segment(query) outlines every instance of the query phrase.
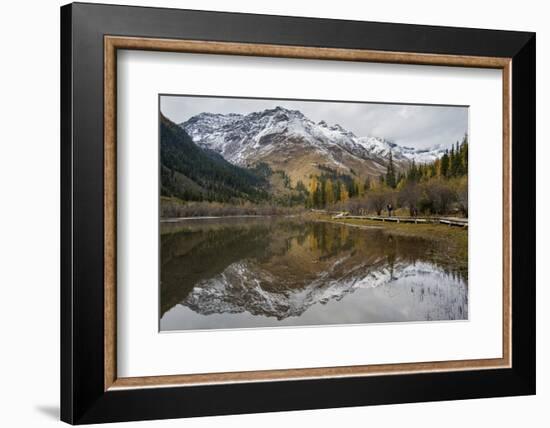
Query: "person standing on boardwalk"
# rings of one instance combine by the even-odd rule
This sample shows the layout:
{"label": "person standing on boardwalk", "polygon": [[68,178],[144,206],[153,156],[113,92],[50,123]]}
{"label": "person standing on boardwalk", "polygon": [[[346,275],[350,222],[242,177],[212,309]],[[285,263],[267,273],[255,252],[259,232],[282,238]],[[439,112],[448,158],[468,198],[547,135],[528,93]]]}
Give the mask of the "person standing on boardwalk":
{"label": "person standing on boardwalk", "polygon": [[391,217],[392,215],[392,213],[393,207],[391,203],[387,204],[387,206],[388,216]]}

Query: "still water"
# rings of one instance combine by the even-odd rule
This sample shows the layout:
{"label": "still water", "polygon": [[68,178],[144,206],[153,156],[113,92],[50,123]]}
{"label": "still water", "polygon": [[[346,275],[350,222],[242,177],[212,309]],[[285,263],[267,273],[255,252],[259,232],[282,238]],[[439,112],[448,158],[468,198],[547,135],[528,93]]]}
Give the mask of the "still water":
{"label": "still water", "polygon": [[468,289],[465,274],[447,265],[436,264],[433,252],[438,251],[432,240],[415,237],[397,236],[381,228],[362,228],[333,223],[275,218],[227,218],[190,220],[161,224],[161,248],[160,327],[161,331],[201,329],[241,328],[443,320],[463,320],[468,318]]}

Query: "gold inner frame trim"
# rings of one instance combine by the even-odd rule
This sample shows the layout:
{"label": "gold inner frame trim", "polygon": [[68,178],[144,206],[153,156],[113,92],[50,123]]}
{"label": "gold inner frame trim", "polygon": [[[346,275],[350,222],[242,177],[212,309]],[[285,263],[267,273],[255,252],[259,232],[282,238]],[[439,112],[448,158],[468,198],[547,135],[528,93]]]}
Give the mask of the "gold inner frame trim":
{"label": "gold inner frame trim", "polygon": [[[104,390],[152,387],[187,386],[210,384],[292,380],[322,378],[357,377],[375,375],[389,375],[413,373],[491,369],[511,367],[511,272],[511,218],[512,213],[511,196],[512,175],[511,152],[511,58],[409,53],[364,50],[242,43],[110,36],[104,36],[104,386]],[[502,358],[391,364],[365,365],[333,367],[271,370],[121,378],[117,377],[116,349],[117,335],[116,310],[116,238],[117,234],[116,201],[117,176],[116,163],[116,125],[117,49],[251,56],[407,64],[486,68],[501,69],[503,85],[503,293],[502,323],[503,345]]]}

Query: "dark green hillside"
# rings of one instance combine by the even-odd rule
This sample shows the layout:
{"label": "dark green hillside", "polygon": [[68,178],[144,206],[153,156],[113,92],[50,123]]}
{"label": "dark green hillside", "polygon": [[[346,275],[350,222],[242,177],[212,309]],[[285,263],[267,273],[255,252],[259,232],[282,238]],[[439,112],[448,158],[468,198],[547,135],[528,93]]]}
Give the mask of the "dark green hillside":
{"label": "dark green hillside", "polygon": [[201,200],[225,202],[242,199],[256,202],[267,198],[267,193],[264,189],[267,184],[266,179],[256,175],[249,170],[232,165],[215,152],[197,146],[185,131],[161,114],[160,123],[161,191],[162,196],[174,196],[184,200]]}

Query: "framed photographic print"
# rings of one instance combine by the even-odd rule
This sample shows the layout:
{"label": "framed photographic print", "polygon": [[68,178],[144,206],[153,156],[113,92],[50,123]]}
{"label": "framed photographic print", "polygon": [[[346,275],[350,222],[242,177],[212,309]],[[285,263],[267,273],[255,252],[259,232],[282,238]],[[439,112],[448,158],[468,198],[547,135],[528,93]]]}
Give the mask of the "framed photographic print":
{"label": "framed photographic print", "polygon": [[61,356],[62,420],[74,424],[535,394],[535,35],[531,33],[75,3],[61,8],[62,247]]}

